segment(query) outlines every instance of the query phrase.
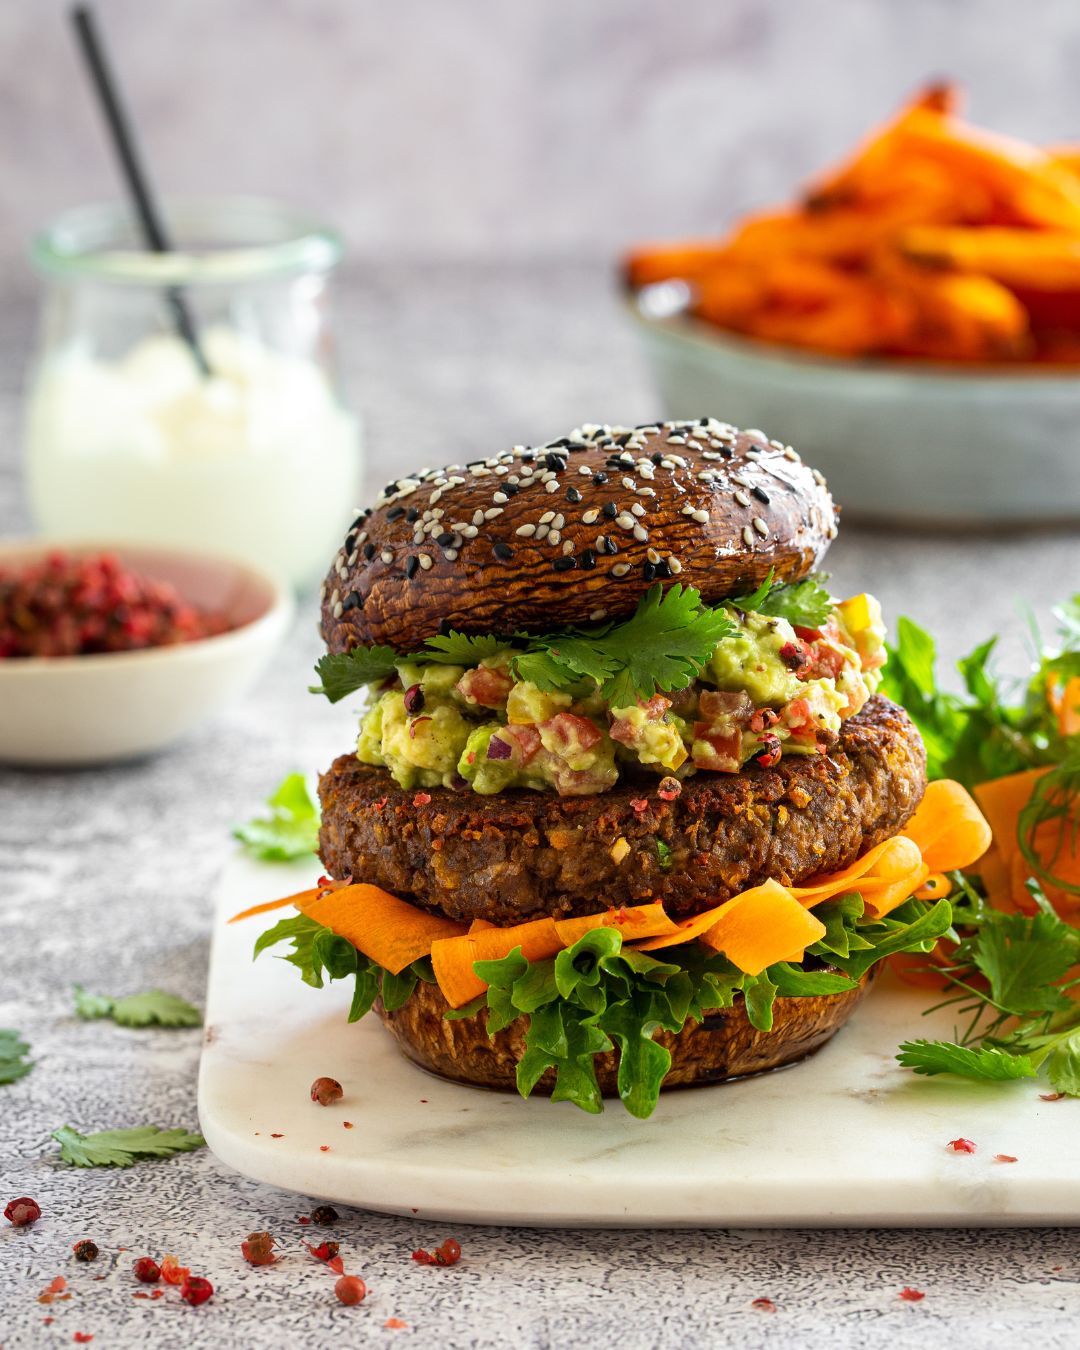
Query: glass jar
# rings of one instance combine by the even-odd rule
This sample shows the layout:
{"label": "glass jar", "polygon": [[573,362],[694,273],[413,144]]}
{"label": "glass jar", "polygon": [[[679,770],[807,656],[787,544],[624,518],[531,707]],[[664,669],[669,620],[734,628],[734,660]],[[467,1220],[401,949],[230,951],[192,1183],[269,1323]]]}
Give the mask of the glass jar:
{"label": "glass jar", "polygon": [[338,236],[290,209],[261,199],[228,198],[169,202],[165,212],[177,251],[158,255],[143,249],[129,209],[119,204],[79,208],[61,216],[33,241],[33,258],[46,283],[40,345],[30,377],[26,431],[26,472],[31,507],[40,530],[54,537],[161,543],[236,555],[273,567],[300,588],[321,578],[354,510],[361,477],[360,426],[339,397],[330,306],[330,276],[342,253]]}

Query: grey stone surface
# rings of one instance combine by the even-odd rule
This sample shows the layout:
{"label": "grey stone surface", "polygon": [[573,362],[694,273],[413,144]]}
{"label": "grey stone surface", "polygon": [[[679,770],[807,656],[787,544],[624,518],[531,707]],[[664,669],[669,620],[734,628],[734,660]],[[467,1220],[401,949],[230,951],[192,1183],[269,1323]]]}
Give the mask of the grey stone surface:
{"label": "grey stone surface", "polygon": [[[712,230],[741,210],[789,200],[793,186],[835,159],[925,79],[946,74],[970,84],[975,117],[989,125],[1043,142],[1067,139],[1080,132],[1076,71],[1080,10],[1071,0],[1044,0],[1020,8],[1011,0],[569,0],[454,0],[241,0],[148,4],[143,0],[97,0],[163,191],[263,191],[299,200],[332,217],[367,257],[606,253],[634,239]],[[22,237],[58,208],[114,195],[115,174],[63,20],[68,0],[9,0],[0,7],[0,122],[5,128],[0,195],[0,250],[22,247]]]}
{"label": "grey stone surface", "polygon": [[[56,1164],[48,1132],[66,1122],[86,1130],[150,1122],[194,1128],[199,1032],[134,1031],[72,1019],[70,985],[123,994],[159,984],[198,1002],[203,996],[212,887],[230,847],[229,832],[290,768],[318,769],[349,740],[349,716],[303,693],[317,646],[310,604],[273,668],[249,699],[168,753],[140,764],[70,773],[0,771],[0,1026],[18,1026],[33,1044],[35,1071],[0,1094],[0,1192],[37,1197],[45,1216],[31,1232],[0,1224],[0,1346],[7,1350],[72,1343],[74,1331],[93,1333],[95,1347],[264,1347],[415,1343],[438,1346],[803,1347],[993,1347],[1024,1342],[1050,1347],[1075,1346],[1080,1307],[1080,1235],[1077,1230],[624,1232],[463,1229],[346,1211],[336,1231],[348,1266],[369,1281],[370,1300],[357,1310],[337,1306],[327,1277],[298,1249],[303,1198],[245,1181],[203,1153],[120,1171],[72,1171]],[[602,271],[582,266],[547,271],[493,265],[486,268],[386,268],[342,288],[348,385],[367,415],[372,487],[409,467],[558,433],[581,419],[640,421],[658,411],[629,333],[621,326]],[[1017,602],[1041,614],[1077,580],[1077,534],[959,539],[872,534],[847,525],[832,557],[838,589],[865,587],[936,628],[950,657],[999,627],[1012,629],[1011,657],[1019,656]],[[29,295],[9,287],[0,310],[0,522],[5,535],[28,528],[17,481],[18,390],[32,316]],[[171,1298],[136,1302],[128,1262],[145,1251],[172,1252],[216,1283],[214,1302],[194,1311]],[[260,1227],[277,1234],[288,1254],[275,1269],[250,1270],[239,1256],[239,1240]],[[419,1268],[409,1256],[453,1233],[463,1242],[463,1263],[449,1271]],[[103,1255],[95,1266],[75,1266],[69,1247],[82,1236],[97,1240]],[[35,1297],[59,1273],[70,1281],[72,1300],[45,1307]],[[898,1299],[906,1284],[927,1292],[921,1304]],[[760,1295],[776,1300],[774,1314],[749,1306]],[[384,1328],[391,1316],[409,1323],[408,1331]],[[844,1186],[843,1158],[836,1158],[836,1186]]]}

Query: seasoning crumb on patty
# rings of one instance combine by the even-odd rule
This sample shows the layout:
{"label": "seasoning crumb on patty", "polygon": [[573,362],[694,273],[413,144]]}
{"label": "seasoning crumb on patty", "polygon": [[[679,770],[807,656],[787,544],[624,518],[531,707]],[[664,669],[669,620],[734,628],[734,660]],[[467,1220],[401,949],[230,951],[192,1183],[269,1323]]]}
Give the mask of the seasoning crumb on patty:
{"label": "seasoning crumb on patty", "polygon": [[[596,796],[565,797],[519,789],[484,798],[472,792],[435,787],[421,794],[399,788],[386,770],[362,764],[352,755],[341,755],[319,782],[322,811],[320,854],[331,875],[371,883],[460,920],[482,918],[501,925],[550,914],[558,917],[599,912],[611,906],[661,900],[673,918],[689,917],[771,877],[786,886],[848,865],[869,848],[899,832],[916,809],[925,788],[925,752],[917,732],[903,710],[879,694],[844,725],[830,754],[784,759],[772,768],[749,768],[736,775],[700,774],[683,783],[680,795],[665,801],[655,776],[629,781]],[[629,850],[612,847],[624,839]]]}

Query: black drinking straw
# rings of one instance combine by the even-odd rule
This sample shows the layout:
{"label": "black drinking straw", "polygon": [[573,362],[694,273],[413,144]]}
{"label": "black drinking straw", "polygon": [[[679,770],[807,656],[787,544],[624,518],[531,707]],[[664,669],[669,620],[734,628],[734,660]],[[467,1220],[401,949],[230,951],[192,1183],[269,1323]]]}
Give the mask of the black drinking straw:
{"label": "black drinking straw", "polygon": [[[88,6],[80,5],[72,9],[71,16],[81,51],[97,95],[147,246],[156,253],[170,253],[172,247],[147,174],[138,154],[131,124],[121,103],[119,87],[107,60],[92,10]],[[204,376],[209,375],[210,369],[200,344],[191,312],[180,288],[171,286],[166,292],[166,299],[178,334],[189,348],[199,370]]]}

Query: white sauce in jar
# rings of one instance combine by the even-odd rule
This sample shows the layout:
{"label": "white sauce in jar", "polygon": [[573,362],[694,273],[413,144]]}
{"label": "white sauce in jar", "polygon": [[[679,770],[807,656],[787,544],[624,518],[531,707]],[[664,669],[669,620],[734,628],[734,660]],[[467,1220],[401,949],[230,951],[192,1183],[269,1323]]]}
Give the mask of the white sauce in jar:
{"label": "white sauce in jar", "polygon": [[213,374],[204,379],[182,340],[165,334],[145,338],[118,361],[101,361],[76,344],[46,356],[30,394],[27,437],[27,477],[32,508],[44,533],[59,536],[154,542],[234,554],[275,568],[299,587],[319,580],[352,515],[360,485],[359,429],[356,418],[341,406],[321,366],[310,360],[281,353],[228,327],[211,327],[199,338]]}

